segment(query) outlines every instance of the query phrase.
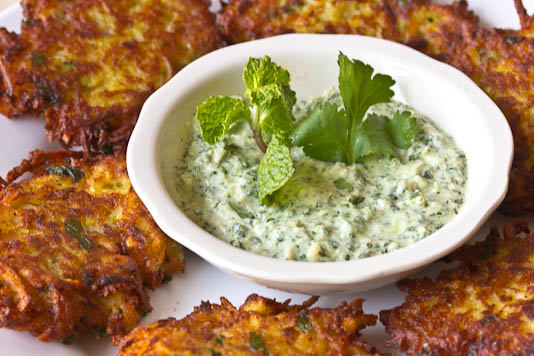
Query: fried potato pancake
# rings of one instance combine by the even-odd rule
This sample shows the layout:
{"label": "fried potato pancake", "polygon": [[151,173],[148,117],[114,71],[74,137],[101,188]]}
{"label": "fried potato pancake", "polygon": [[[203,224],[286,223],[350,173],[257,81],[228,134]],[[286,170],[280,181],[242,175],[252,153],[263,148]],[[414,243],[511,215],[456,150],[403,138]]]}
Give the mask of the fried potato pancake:
{"label": "fried potato pancake", "polygon": [[520,0],[515,1],[523,29],[518,31],[510,30],[487,29],[481,26],[476,16],[468,10],[466,1],[460,1],[450,5],[433,4],[430,0],[267,0],[230,0],[218,17],[217,21],[228,41],[234,43],[291,32],[336,33],[353,33],[381,37],[403,43],[456,67],[471,77],[499,106],[509,121],[515,139],[515,152],[509,192],[500,211],[509,214],[519,214],[534,211],[534,91],[531,84],[534,80],[534,19],[528,16]]}
{"label": "fried potato pancake", "polygon": [[494,227],[485,241],[462,247],[450,256],[452,260],[461,261],[458,267],[442,271],[433,282],[430,278],[400,281],[399,288],[408,294],[403,305],[380,313],[380,319],[384,324],[390,337],[386,345],[402,350],[409,355],[457,356],[462,355],[495,356],[500,355],[518,356],[531,355],[534,349],[534,235],[523,236],[530,232],[526,222],[517,222],[505,226],[502,238]]}
{"label": "fried potato pancake", "polygon": [[144,100],[180,69],[194,59],[222,45],[212,14],[208,11],[209,0],[22,0],[24,18],[20,35],[0,29],[0,112],[8,117],[15,117],[27,114],[46,117],[46,130],[50,140],[58,140],[66,147],[82,145],[87,152],[91,148],[102,149],[111,145],[124,149]]}
{"label": "fried potato pancake", "polygon": [[[137,325],[142,315],[151,310],[145,287],[154,288],[176,271],[183,271],[183,248],[164,235],[133,190],[128,177],[124,155],[104,156],[82,159],[79,153],[65,151],[48,153],[36,151],[18,167],[12,170],[0,190],[0,326],[29,332],[43,341],[58,340],[71,340],[84,331],[91,330],[98,334],[107,333],[115,337],[125,334]],[[15,179],[30,171],[30,177],[17,183]]]}
{"label": "fried potato pancake", "polygon": [[204,302],[189,315],[179,321],[173,318],[162,320],[146,326],[138,327],[121,340],[118,354],[122,356],[147,355],[161,356],[172,355],[226,355],[300,355],[378,355],[370,346],[359,340],[360,330],[376,323],[376,316],[363,314],[362,300],[355,300],[349,304],[344,302],[334,309],[309,308],[318,298],[312,297],[301,305],[289,305],[290,299],[282,303],[252,293],[238,310],[227,299],[221,298],[221,305]]}

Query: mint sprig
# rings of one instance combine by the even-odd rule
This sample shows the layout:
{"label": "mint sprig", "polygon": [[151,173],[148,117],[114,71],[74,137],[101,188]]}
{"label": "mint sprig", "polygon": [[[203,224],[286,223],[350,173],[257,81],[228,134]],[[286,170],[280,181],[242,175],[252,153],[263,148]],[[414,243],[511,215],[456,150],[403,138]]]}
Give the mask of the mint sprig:
{"label": "mint sprig", "polygon": [[196,118],[199,123],[203,140],[210,144],[214,144],[226,135],[230,126],[237,121],[243,120],[249,123],[258,147],[265,153],[258,168],[257,185],[260,202],[265,205],[270,202],[269,197],[286,183],[292,177],[294,170],[289,149],[289,136],[294,128],[292,112],[292,108],[296,101],[296,94],[289,87],[290,77],[289,72],[271,61],[270,57],[266,56],[262,58],[250,58],[243,72],[243,77],[246,87],[244,95],[248,103],[243,98],[223,96],[213,96],[197,107]]}
{"label": "mint sprig", "polygon": [[328,103],[319,106],[296,127],[290,137],[292,144],[303,147],[304,151],[308,156],[319,160],[352,164],[364,157],[373,154],[396,155],[396,148],[408,148],[413,142],[417,133],[416,120],[407,112],[397,112],[392,119],[379,115],[365,115],[372,105],[389,102],[395,93],[390,88],[396,83],[390,76],[382,74],[373,75],[374,69],[370,66],[360,61],[350,59],[340,52],[338,59],[339,71],[339,88],[343,103],[344,109],[338,110],[335,105]]}

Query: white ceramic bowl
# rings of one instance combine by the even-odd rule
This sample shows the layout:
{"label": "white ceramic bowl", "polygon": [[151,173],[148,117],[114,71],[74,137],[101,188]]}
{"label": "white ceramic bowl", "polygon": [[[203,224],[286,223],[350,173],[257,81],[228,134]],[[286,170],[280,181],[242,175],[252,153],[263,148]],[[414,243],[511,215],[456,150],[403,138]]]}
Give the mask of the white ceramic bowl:
{"label": "white ceramic bowl", "polygon": [[[134,188],[153,216],[157,223],[165,233],[212,264],[226,271],[274,288],[310,294],[322,294],[372,289],[395,281],[414,273],[423,266],[444,256],[468,240],[496,208],[505,195],[513,153],[513,140],[507,121],[499,109],[468,77],[452,67],[434,60],[408,47],[385,40],[352,35],[315,35],[291,34],[230,46],[211,53],[188,65],[146,101],[128,146],[127,157],[128,172]],[[268,55],[277,63],[288,69],[291,75],[291,85],[300,99],[315,96],[337,84],[338,73],[337,58],[339,51],[370,64],[379,72],[390,74],[397,81],[396,96],[428,116],[455,139],[467,156],[469,180],[466,199],[458,215],[442,228],[415,244],[386,254],[348,262],[303,262],[278,260],[253,254],[227,244],[203,230],[185,216],[174,202],[173,198],[177,193],[171,179],[176,162],[182,158],[188,146],[196,106],[211,95],[243,95],[242,71],[248,58]]]}

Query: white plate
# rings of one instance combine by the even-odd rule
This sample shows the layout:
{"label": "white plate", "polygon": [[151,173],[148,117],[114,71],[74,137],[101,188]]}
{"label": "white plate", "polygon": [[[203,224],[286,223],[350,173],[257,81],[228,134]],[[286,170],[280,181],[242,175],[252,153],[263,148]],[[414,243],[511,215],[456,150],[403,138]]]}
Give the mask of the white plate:
{"label": "white plate", "polygon": [[[175,275],[171,283],[149,294],[154,310],[142,320],[142,324],[150,323],[158,319],[170,316],[180,318],[188,314],[203,300],[218,302],[220,296],[225,296],[235,305],[240,305],[250,293],[258,293],[267,297],[275,297],[279,299],[291,298],[295,302],[302,302],[306,297],[302,295],[285,293],[263,287],[229,275],[216,269],[192,253],[186,255],[186,273],[182,275]],[[37,354],[46,355],[116,355],[116,348],[109,346],[109,339],[97,340],[92,336],[87,335],[73,345],[66,346],[58,342],[44,343],[40,342],[28,334],[0,328],[0,355],[32,356]],[[48,150],[58,146],[49,144],[44,136],[43,121],[30,119],[7,120],[0,116],[0,175],[4,176],[14,166],[27,156],[30,151],[38,148]],[[359,297],[366,299],[364,310],[368,313],[378,314],[379,310],[388,309],[404,302],[403,294],[392,284],[380,289],[364,293],[323,297],[319,300],[318,305],[333,307],[343,300],[351,300]],[[518,21],[513,6],[513,0],[469,0],[471,7],[481,18],[482,22],[503,27],[518,27]],[[11,30],[20,29],[21,11],[18,5],[12,7],[0,14],[0,24]],[[379,321],[377,326],[364,330],[364,339],[385,351],[383,344],[385,337],[383,328]],[[506,220],[494,215],[474,238],[484,238],[492,224],[500,224]],[[418,275],[431,275],[445,266],[440,264],[429,267]],[[534,0],[523,0],[528,9],[534,10]],[[529,221],[534,223],[532,216]]]}

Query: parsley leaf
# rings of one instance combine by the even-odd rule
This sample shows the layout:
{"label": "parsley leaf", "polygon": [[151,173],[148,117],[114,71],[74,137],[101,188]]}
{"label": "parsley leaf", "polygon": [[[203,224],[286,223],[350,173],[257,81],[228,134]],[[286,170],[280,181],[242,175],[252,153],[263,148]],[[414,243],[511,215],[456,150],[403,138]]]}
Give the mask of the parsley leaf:
{"label": "parsley leaf", "polygon": [[402,111],[404,112],[397,111],[394,116],[392,120],[387,123],[387,128],[396,146],[400,148],[405,149],[409,148],[413,143],[416,136],[417,136],[418,130],[416,119],[407,111]]}
{"label": "parsley leaf", "polygon": [[353,129],[361,123],[368,109],[373,105],[379,103],[388,103],[395,93],[389,88],[396,83],[390,76],[382,74],[376,74],[372,76],[374,69],[370,66],[358,60],[351,60],[340,52],[338,59],[339,71],[339,87],[351,129]]}
{"label": "parsley leaf", "polygon": [[358,130],[355,131],[353,139],[353,156],[357,158],[363,157],[372,154],[377,154],[382,153],[392,155],[396,155],[395,146],[387,130],[388,118],[384,116],[380,116],[372,114],[367,117],[365,121],[363,121]]}
{"label": "parsley leaf", "polygon": [[396,113],[393,119],[374,114],[365,116],[371,105],[389,102],[395,93],[390,88],[396,83],[390,76],[382,74],[373,75],[374,69],[370,66],[360,61],[350,59],[340,52],[338,59],[339,69],[339,88],[343,103],[344,109],[339,110],[335,104],[327,103],[317,106],[306,118],[302,120],[292,132],[290,136],[292,144],[303,147],[305,154],[318,160],[353,164],[363,157],[373,154],[396,155],[396,148],[407,148],[411,146],[417,133],[416,120],[408,112]]}
{"label": "parsley leaf", "polygon": [[251,118],[250,109],[245,104],[241,98],[222,96],[212,96],[197,107],[196,118],[199,123],[203,140],[210,144],[214,144],[226,135],[231,124],[237,121],[242,120],[250,122]]}
{"label": "parsley leaf", "polygon": [[258,170],[257,183],[259,199],[262,204],[268,204],[270,201],[270,195],[285,185],[292,176],[294,172],[293,162],[290,155],[289,147],[284,144],[282,138],[275,134],[272,138],[265,154],[262,158]]}
{"label": "parsley leaf", "polygon": [[335,104],[327,102],[318,106],[304,119],[299,123],[290,136],[293,145],[301,146],[307,156],[323,161],[340,162],[347,162],[348,154],[346,150],[348,148],[347,139],[348,121],[343,110],[339,111]]}

